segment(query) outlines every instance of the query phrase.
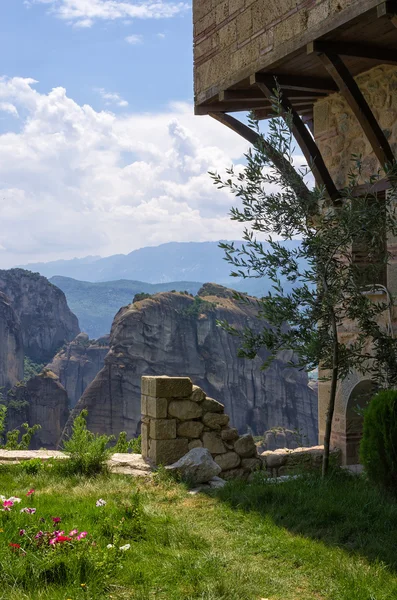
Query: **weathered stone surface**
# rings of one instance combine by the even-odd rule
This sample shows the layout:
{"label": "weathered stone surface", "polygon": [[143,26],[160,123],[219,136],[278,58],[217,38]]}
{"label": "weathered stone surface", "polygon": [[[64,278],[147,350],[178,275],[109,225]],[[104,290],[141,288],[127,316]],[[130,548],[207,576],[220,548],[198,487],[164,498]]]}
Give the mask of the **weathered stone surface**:
{"label": "weathered stone surface", "polygon": [[176,437],[176,419],[151,419],[150,422],[149,434],[152,439],[162,440],[175,439]]}
{"label": "weathered stone surface", "polygon": [[109,349],[109,342],[110,336],[104,336],[99,340],[90,342],[87,334],[81,333],[71,342],[65,345],[55,356],[47,366],[52,371],[59,377],[60,382],[64,387],[68,395],[70,407],[74,407],[88,386],[94,379],[104,365],[104,361]]}
{"label": "weathered stone surface", "polygon": [[241,459],[241,467],[250,471],[254,471],[259,470],[262,468],[263,464],[261,459],[259,458],[245,458]]}
{"label": "weathered stone surface", "polygon": [[201,440],[199,439],[195,439],[191,441],[190,441],[188,445],[188,449],[190,450],[194,448],[202,447],[203,445]]}
{"label": "weathered stone surface", "polygon": [[[225,412],[230,416],[233,426],[246,431],[247,424],[257,436],[273,426],[300,427],[309,438],[309,443],[317,443],[317,399],[309,387],[306,374],[296,369],[296,380],[291,382],[289,362],[294,359],[293,353],[281,353],[269,369],[264,371],[259,368],[268,355],[262,350],[254,361],[247,361],[236,357],[240,341],[216,326],[217,320],[226,320],[240,330],[248,324],[261,330],[263,324],[256,319],[255,306],[239,304],[232,299],[206,296],[204,291],[203,299],[218,304],[198,318],[187,313],[194,303],[194,298],[178,293],[161,293],[121,309],[115,317],[111,334],[110,349],[103,368],[85,391],[71,416],[68,426],[81,409],[88,408],[88,426],[92,432],[116,434],[124,429],[131,438],[139,433],[141,417],[141,376],[167,374],[175,376],[187,375],[211,397],[215,398],[225,405]],[[288,368],[288,377],[284,379],[284,369]]]}
{"label": "weathered stone surface", "polygon": [[[264,468],[271,472],[275,471],[278,475],[298,472],[300,471],[321,469],[324,446],[315,446],[311,447],[298,448],[294,450],[284,449],[280,449],[273,451],[267,451],[261,454],[260,457],[264,464]],[[341,463],[341,451],[333,448],[330,455],[330,461],[338,467]]]}
{"label": "weathered stone surface", "polygon": [[256,456],[257,452],[255,443],[253,438],[251,434],[246,434],[242,436],[235,442],[234,447],[235,451],[242,457],[246,458]]}
{"label": "weathered stone surface", "polygon": [[246,480],[248,477],[248,472],[247,470],[240,467],[239,468],[227,470],[227,471],[222,472],[222,477],[227,481],[233,479],[237,479]]}
{"label": "weathered stone surface", "polygon": [[173,463],[183,456],[189,451],[188,446],[188,440],[183,438],[178,438],[173,440],[151,440],[148,453],[148,458],[152,460],[157,465],[169,465]]}
{"label": "weathered stone surface", "polygon": [[198,421],[186,421],[178,424],[177,431],[178,436],[192,438],[199,438],[203,430],[203,424]]}
{"label": "weathered stone surface", "polygon": [[28,460],[40,458],[43,461],[47,460],[51,458],[62,459],[68,459],[68,455],[60,451],[52,450],[0,450],[0,463],[5,463],[10,462],[15,463]]}
{"label": "weathered stone surface", "polygon": [[221,431],[221,438],[226,442],[233,442],[238,439],[239,435],[237,429],[233,428],[229,428]]}
{"label": "weathered stone surface", "polygon": [[195,402],[188,400],[172,400],[169,405],[168,410],[168,414],[181,420],[189,420],[201,417],[202,413],[202,409],[200,405]]}
{"label": "weathered stone surface", "polygon": [[6,392],[19,381],[23,379],[24,371],[24,353],[21,326],[19,319],[6,295],[0,292],[0,388]]}
{"label": "weathered stone surface", "polygon": [[216,456],[214,460],[221,467],[222,471],[224,471],[238,467],[240,465],[241,459],[237,453],[233,452],[225,452],[227,453]]}
{"label": "weathered stone surface", "polygon": [[174,472],[178,472],[181,476],[192,484],[209,482],[214,476],[218,476],[222,469],[213,459],[209,451],[204,448],[196,448],[191,450],[184,456],[174,464],[167,467],[167,470]]}
{"label": "weathered stone surface", "polygon": [[148,416],[156,418],[163,419],[167,418],[167,412],[168,400],[165,398],[155,398],[148,396],[146,405],[147,415]]}
{"label": "weathered stone surface", "polygon": [[204,412],[221,413],[223,413],[225,408],[223,404],[212,398],[207,397],[202,403],[202,407]]}
{"label": "weathered stone surface", "polygon": [[142,454],[124,453],[114,453],[107,462],[110,472],[117,473],[130,474],[134,476],[151,474],[153,470],[152,466],[148,460],[143,458]]}
{"label": "weathered stone surface", "polygon": [[15,312],[20,320],[23,343],[25,354],[38,363],[45,363],[53,357],[59,348],[66,342],[73,340],[80,331],[77,318],[68,307],[64,293],[45,278],[36,273],[20,269],[10,269],[8,270],[0,270],[0,290],[8,297]]}
{"label": "weathered stone surface", "polygon": [[287,453],[285,452],[270,451],[266,451],[261,454],[261,458],[264,462],[267,468],[272,469],[274,468],[277,469],[286,464],[287,460]]}
{"label": "weathered stone surface", "polygon": [[193,385],[193,390],[191,396],[190,394],[190,399],[195,402],[200,402],[204,400],[205,400],[206,396],[205,392],[199,387],[197,385]]}
{"label": "weathered stone surface", "polygon": [[28,380],[26,384],[19,384],[10,390],[10,398],[23,406],[17,410],[9,407],[7,414],[7,429],[21,428],[22,423],[27,422],[31,425],[40,424],[42,428],[32,437],[31,448],[36,449],[44,447],[49,449],[56,448],[65,424],[69,414],[68,405],[68,399],[66,391],[60,383],[57,376],[50,371],[46,370],[37,376]]}
{"label": "weathered stone surface", "polygon": [[221,438],[219,433],[213,432],[204,432],[202,437],[203,445],[206,448],[213,454],[221,454],[226,452],[226,449]]}
{"label": "weathered stone surface", "polygon": [[189,377],[171,377],[163,375],[164,376],[144,376],[142,379],[142,393],[155,397],[176,398],[184,398],[188,396],[192,393],[192,383]]}
{"label": "weathered stone surface", "polygon": [[212,413],[209,412],[204,414],[202,420],[205,426],[209,427],[210,429],[219,430],[223,427],[227,426],[229,422],[229,416],[224,414]]}

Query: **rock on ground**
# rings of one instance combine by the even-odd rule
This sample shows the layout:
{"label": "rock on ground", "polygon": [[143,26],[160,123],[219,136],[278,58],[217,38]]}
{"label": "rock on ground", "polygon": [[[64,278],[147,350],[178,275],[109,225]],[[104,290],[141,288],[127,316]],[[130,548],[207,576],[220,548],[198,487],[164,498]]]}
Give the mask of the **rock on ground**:
{"label": "rock on ground", "polygon": [[221,468],[213,459],[210,452],[205,448],[194,448],[179,460],[173,464],[166,467],[166,470],[180,474],[182,478],[187,480],[193,484],[205,483],[209,481],[214,477],[219,475],[221,471]]}

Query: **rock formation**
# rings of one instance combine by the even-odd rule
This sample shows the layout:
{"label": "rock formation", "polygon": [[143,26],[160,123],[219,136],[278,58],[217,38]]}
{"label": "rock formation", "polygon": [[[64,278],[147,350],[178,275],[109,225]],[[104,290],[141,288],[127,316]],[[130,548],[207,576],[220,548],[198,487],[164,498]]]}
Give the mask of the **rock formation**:
{"label": "rock formation", "polygon": [[68,307],[64,293],[45,278],[36,273],[20,269],[11,269],[9,270],[0,270],[0,289],[9,299],[14,310],[20,321],[25,354],[35,362],[42,363],[51,360],[62,344],[75,338],[80,331],[77,318]]}
{"label": "rock formation", "polygon": [[260,368],[267,355],[263,350],[255,360],[238,359],[239,339],[230,335],[217,325],[217,320],[225,320],[240,329],[248,326],[261,328],[262,324],[256,318],[255,304],[241,304],[232,299],[230,291],[211,283],[211,287],[205,286],[196,298],[180,293],[161,293],[121,309],[115,317],[112,328],[109,351],[104,366],[78,402],[67,425],[67,431],[73,417],[84,408],[88,408],[88,426],[92,431],[116,434],[125,429],[130,437],[139,433],[141,411],[140,407],[141,375],[153,375],[188,376],[210,396],[222,402],[233,426],[244,434],[249,427],[253,434],[262,434],[271,427],[282,426],[292,429],[300,428],[310,444],[317,443],[317,399],[309,387],[306,374],[290,366],[293,354],[289,352],[282,353],[269,369],[264,371]]}
{"label": "rock formation", "polygon": [[20,322],[9,300],[6,295],[0,292],[0,387],[6,392],[21,379],[23,379],[24,365],[24,356],[22,336]]}
{"label": "rock formation", "polygon": [[94,341],[90,341],[88,335],[84,333],[80,333],[73,341],[65,345],[56,355],[47,367],[59,377],[60,382],[66,390],[68,395],[70,408],[74,407],[86,389],[104,365],[104,360],[109,350],[109,340],[110,336],[104,336],[98,340]]}
{"label": "rock formation", "polygon": [[19,429],[24,422],[28,422],[30,426],[40,424],[41,428],[32,438],[31,449],[47,448],[52,449],[56,447],[69,414],[67,393],[56,375],[46,368],[40,375],[32,378],[25,383],[20,383],[11,390],[8,396],[7,425],[7,430]]}

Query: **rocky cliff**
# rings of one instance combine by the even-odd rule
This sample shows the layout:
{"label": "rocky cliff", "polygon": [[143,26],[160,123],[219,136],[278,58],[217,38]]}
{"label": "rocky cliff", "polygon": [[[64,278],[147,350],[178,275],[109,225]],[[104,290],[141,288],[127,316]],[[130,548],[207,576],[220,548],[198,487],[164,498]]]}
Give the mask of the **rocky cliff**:
{"label": "rocky cliff", "polygon": [[27,422],[31,425],[40,424],[41,428],[34,436],[31,445],[31,449],[38,449],[43,447],[52,449],[56,447],[69,414],[67,393],[56,375],[46,368],[41,374],[15,386],[8,395],[7,408],[7,429],[10,430],[21,427],[22,423]]}
{"label": "rocky cliff", "polygon": [[64,293],[45,278],[36,273],[20,269],[11,269],[7,270],[0,270],[0,289],[9,299],[14,310],[20,321],[25,354],[35,362],[40,363],[46,362],[51,359],[63,343],[74,339],[80,331],[77,318],[68,307]]}
{"label": "rocky cliff", "polygon": [[2,388],[6,391],[23,378],[24,366],[24,354],[21,327],[19,319],[12,306],[8,297],[4,294],[0,292],[0,389]]}
{"label": "rocky cliff", "polygon": [[308,385],[307,375],[289,365],[293,357],[292,353],[284,353],[264,372],[260,368],[266,355],[265,351],[253,361],[236,357],[240,341],[217,326],[217,320],[226,320],[236,327],[262,327],[256,318],[255,304],[240,304],[233,300],[229,290],[211,284],[201,291],[201,298],[178,293],[160,293],[121,309],[115,317],[112,328],[109,352],[105,360],[105,365],[85,392],[76,406],[66,428],[68,432],[72,418],[83,408],[88,408],[88,426],[92,431],[117,434],[123,429],[133,436],[139,431],[140,415],[140,380],[142,375],[188,376],[210,396],[222,402],[233,426],[243,433],[249,428],[257,435],[273,427],[280,426],[291,429],[300,428],[310,444],[317,443],[317,398]]}
{"label": "rocky cliff", "polygon": [[61,349],[46,367],[59,377],[60,382],[66,390],[69,400],[70,409],[74,407],[87,387],[94,379],[97,374],[104,365],[104,360],[109,350],[109,342],[110,336],[105,336],[95,341],[90,341],[88,335],[84,333],[80,333],[73,341],[67,344]]}

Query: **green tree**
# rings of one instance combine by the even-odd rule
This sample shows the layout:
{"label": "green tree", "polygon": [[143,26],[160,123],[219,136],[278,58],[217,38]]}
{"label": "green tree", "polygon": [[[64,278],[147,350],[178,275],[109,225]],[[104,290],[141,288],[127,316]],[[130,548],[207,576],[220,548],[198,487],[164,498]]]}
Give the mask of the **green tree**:
{"label": "green tree", "polygon": [[[323,476],[328,472],[330,440],[337,384],[353,370],[370,375],[381,388],[397,384],[397,342],[380,323],[380,317],[391,310],[392,299],[386,294],[387,300],[374,302],[368,293],[379,289],[377,283],[389,260],[384,236],[397,233],[395,205],[397,196],[396,167],[391,165],[387,173],[391,182],[391,188],[385,199],[370,190],[381,174],[374,174],[368,182],[367,191],[358,197],[356,190],[363,177],[360,157],[352,157],[352,167],[347,187],[343,189],[339,200],[332,202],[321,188],[309,189],[306,184],[309,168],[295,169],[293,163],[293,143],[290,115],[281,115],[280,92],[276,90],[274,100],[275,117],[269,123],[269,133],[267,137],[260,133],[257,122],[251,119],[250,125],[258,134],[257,143],[246,153],[246,165],[242,170],[228,169],[226,178],[211,172],[217,188],[228,188],[240,205],[231,209],[232,220],[245,224],[242,247],[236,247],[234,243],[221,243],[228,261],[234,268],[232,275],[239,277],[269,278],[273,283],[273,290],[257,302],[258,317],[267,322],[260,334],[249,328],[239,332],[224,321],[219,324],[231,333],[241,337],[240,357],[254,358],[263,346],[271,353],[263,368],[267,367],[281,350],[293,350],[297,359],[294,366],[310,371],[320,365],[331,383],[324,444]],[[356,332],[353,340],[342,335],[342,323],[350,322]],[[365,264],[357,264],[355,250],[357,246],[365,255]],[[283,281],[293,285],[289,294],[283,288]],[[235,294],[243,302],[256,302],[249,298]],[[300,245],[287,244],[292,239],[300,239]]]}

